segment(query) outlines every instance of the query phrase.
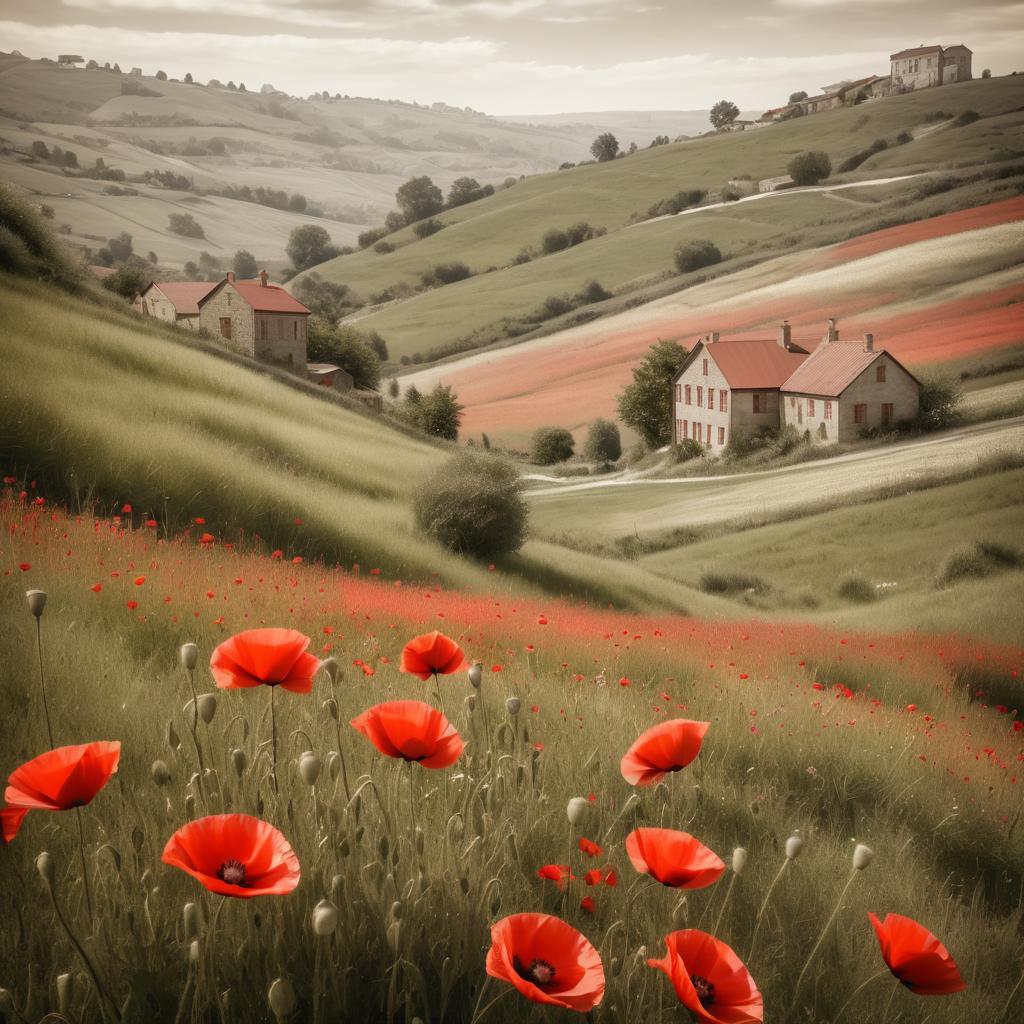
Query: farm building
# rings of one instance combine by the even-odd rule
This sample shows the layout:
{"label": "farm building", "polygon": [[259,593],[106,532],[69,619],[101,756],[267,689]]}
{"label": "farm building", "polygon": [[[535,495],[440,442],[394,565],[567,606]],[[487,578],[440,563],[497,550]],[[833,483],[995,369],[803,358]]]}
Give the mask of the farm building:
{"label": "farm building", "polygon": [[894,53],[890,56],[892,92],[905,92],[917,89],[950,84],[972,79],[972,51],[961,43],[944,48],[938,45],[924,45]]}
{"label": "farm building", "polygon": [[716,332],[704,337],[694,347],[673,380],[673,442],[692,440],[719,454],[733,439],[791,426],[816,442],[846,442],[856,439],[862,432],[913,419],[918,413],[919,382],[886,350],[875,347],[871,334],[856,342],[840,341],[834,319],[829,321],[826,336],[812,352],[794,343],[788,321],[780,327],[777,339],[721,340]]}

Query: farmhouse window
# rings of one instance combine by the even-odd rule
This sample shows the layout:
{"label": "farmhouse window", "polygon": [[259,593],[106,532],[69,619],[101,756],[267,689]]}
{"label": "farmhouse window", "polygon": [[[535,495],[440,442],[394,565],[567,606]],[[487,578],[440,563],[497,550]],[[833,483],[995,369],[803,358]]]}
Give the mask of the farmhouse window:
{"label": "farmhouse window", "polygon": [[719,395],[719,405],[720,411],[724,413],[728,411],[728,392],[724,390],[720,390]]}
{"label": "farmhouse window", "polygon": [[703,386],[697,386],[696,390],[697,406],[699,407],[703,407]]}
{"label": "farmhouse window", "polygon": [[881,406],[881,421],[883,425],[890,425],[893,421],[893,403],[883,403]]}
{"label": "farmhouse window", "polygon": [[812,418],[815,414],[815,400],[812,398],[808,398],[807,415]]}
{"label": "farmhouse window", "polygon": [[707,446],[710,446],[712,442],[712,427],[710,423],[706,425],[706,440],[705,442]]}
{"label": "farmhouse window", "polygon": [[681,386],[678,384],[676,384],[674,389],[675,401],[677,402],[681,401]]}
{"label": "farmhouse window", "polygon": [[693,421],[692,425],[693,429],[692,434],[693,440],[699,442],[701,435],[701,426],[699,422]]}
{"label": "farmhouse window", "polygon": [[753,406],[752,411],[755,413],[767,412],[767,396],[759,393],[754,393],[752,397],[753,401]]}
{"label": "farmhouse window", "polygon": [[222,317],[219,319],[221,336],[226,339],[230,340],[232,336],[232,322],[230,317]]}
{"label": "farmhouse window", "polygon": [[876,382],[884,383],[886,380],[886,367],[884,363],[880,363],[876,368]]}
{"label": "farmhouse window", "polygon": [[862,425],[867,423],[867,408],[866,404],[855,404],[854,409],[854,423]]}
{"label": "farmhouse window", "polygon": [[714,388],[709,387],[707,391],[707,407],[710,411],[714,409]]}
{"label": "farmhouse window", "polygon": [[704,358],[702,362],[703,366],[703,375],[708,377],[709,367],[709,362],[707,358]]}
{"label": "farmhouse window", "polygon": [[692,405],[692,392],[691,385],[687,384],[685,387],[685,405]]}
{"label": "farmhouse window", "polygon": [[824,404],[824,420],[832,420],[832,402],[827,400]]}
{"label": "farmhouse window", "polygon": [[718,427],[718,444],[721,446],[725,444],[725,427]]}
{"label": "farmhouse window", "polygon": [[679,437],[683,440],[688,440],[688,424],[686,420],[680,421],[680,425],[681,429],[679,433]]}

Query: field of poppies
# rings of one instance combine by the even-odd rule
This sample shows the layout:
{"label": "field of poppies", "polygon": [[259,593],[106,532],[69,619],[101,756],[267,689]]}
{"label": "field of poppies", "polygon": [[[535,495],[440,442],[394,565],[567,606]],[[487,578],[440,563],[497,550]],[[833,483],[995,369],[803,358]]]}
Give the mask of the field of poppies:
{"label": "field of poppies", "polygon": [[5,1021],[325,1021],[454,1022],[549,1020],[743,1022],[1012,1022],[1024,1012],[1024,852],[1019,821],[1024,753],[1019,674],[1024,651],[958,636],[837,633],[802,624],[655,617],[519,596],[501,571],[489,573],[490,588],[463,591],[389,577],[371,565],[328,566],[209,533],[201,508],[183,533],[126,504],[115,514],[68,514],[12,480],[0,499],[0,639],[5,707],[0,766],[7,777],[0,857],[0,1013]]}

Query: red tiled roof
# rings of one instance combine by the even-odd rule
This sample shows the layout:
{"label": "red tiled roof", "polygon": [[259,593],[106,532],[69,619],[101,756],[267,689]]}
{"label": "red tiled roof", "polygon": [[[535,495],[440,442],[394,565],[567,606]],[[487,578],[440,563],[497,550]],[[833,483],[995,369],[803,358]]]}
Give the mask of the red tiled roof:
{"label": "red tiled roof", "polygon": [[830,397],[837,397],[873,362],[884,352],[884,348],[866,352],[862,342],[849,342],[835,341],[818,347],[792,374],[781,386],[783,391]]}
{"label": "red tiled roof", "polygon": [[732,389],[777,389],[808,357],[807,351],[793,344],[790,350],[783,349],[775,340],[726,340],[705,344],[707,354],[711,356]]}
{"label": "red tiled roof", "polygon": [[255,281],[234,281],[233,286],[252,307],[256,312],[272,312],[310,315],[311,311],[284,289],[276,285],[268,284],[264,286],[256,279]]}
{"label": "red tiled roof", "polygon": [[941,51],[942,47],[938,45],[931,45],[907,49],[891,55],[890,60],[904,59],[923,55],[929,53]]}
{"label": "red tiled roof", "polygon": [[217,287],[218,282],[156,282],[150,286],[159,289],[174,306],[178,315],[199,315],[198,303]]}

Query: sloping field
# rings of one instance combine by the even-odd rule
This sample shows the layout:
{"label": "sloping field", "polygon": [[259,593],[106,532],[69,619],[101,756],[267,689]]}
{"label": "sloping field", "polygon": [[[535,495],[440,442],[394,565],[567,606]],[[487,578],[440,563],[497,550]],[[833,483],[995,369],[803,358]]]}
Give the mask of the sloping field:
{"label": "sloping field", "polygon": [[1020,342],[1024,337],[1019,304],[1024,292],[1020,261],[1024,246],[1024,198],[1015,198],[975,210],[940,216],[930,221],[886,230],[882,242],[870,236],[850,243],[779,259],[685,290],[607,318],[515,346],[476,355],[404,377],[422,389],[439,380],[452,384],[467,408],[464,430],[518,439],[538,425],[557,424],[576,429],[597,416],[614,415],[616,397],[638,359],[658,338],[674,338],[685,344],[710,329],[742,335],[773,334],[781,319],[791,320],[796,340],[811,346],[820,338],[826,316],[839,316],[846,337],[871,330],[879,343],[913,364],[937,362]]}

